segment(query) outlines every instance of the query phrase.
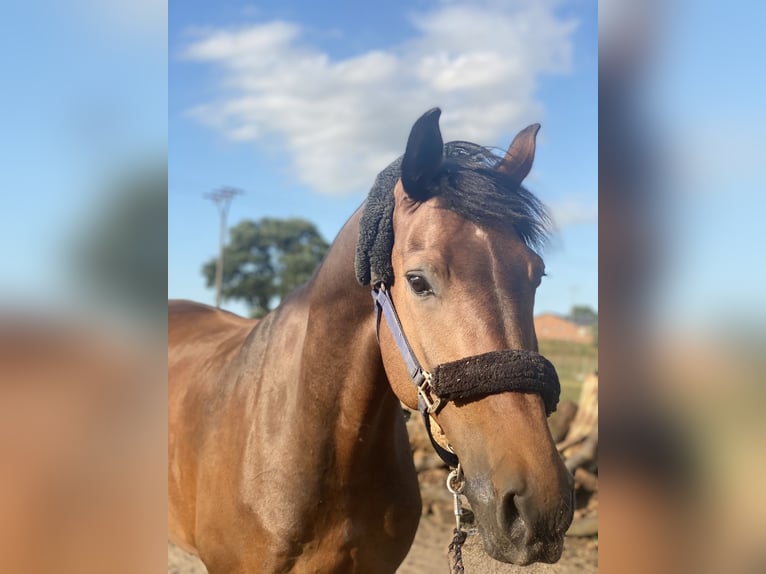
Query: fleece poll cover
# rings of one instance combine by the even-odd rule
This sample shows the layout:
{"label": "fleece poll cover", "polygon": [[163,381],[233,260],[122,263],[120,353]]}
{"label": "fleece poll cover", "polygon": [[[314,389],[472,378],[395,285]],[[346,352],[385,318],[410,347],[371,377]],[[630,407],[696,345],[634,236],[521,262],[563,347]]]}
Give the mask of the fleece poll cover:
{"label": "fleece poll cover", "polygon": [[464,401],[508,391],[537,393],[542,396],[547,416],[555,411],[559,400],[560,392],[560,383],[554,366],[544,357],[536,352],[521,350],[502,350],[469,357],[452,362],[438,365],[433,371],[431,385],[436,396],[443,400]]}
{"label": "fleece poll cover", "polygon": [[366,201],[360,222],[359,237],[356,250],[355,269],[357,280],[362,285],[382,283],[391,286],[395,278],[391,264],[391,254],[394,242],[393,221],[394,199],[393,190],[400,176],[402,158],[400,157],[378,174]]}

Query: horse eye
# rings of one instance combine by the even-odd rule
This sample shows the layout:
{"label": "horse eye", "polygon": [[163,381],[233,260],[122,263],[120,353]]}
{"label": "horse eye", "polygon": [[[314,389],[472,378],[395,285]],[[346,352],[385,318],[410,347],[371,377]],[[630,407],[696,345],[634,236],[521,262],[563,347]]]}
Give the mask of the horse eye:
{"label": "horse eye", "polygon": [[432,293],[432,289],[430,285],[427,280],[423,277],[419,275],[407,275],[407,279],[412,290],[416,295],[424,295]]}

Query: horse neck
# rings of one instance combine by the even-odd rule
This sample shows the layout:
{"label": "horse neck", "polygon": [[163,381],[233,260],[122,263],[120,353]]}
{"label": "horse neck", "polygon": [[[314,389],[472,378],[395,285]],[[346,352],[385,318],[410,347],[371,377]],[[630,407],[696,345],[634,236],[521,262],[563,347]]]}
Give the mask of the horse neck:
{"label": "horse neck", "polygon": [[[362,442],[372,444],[391,439],[392,429],[401,419],[398,402],[387,381],[375,332],[374,308],[369,287],[359,285],[355,277],[354,262],[360,214],[360,209],[343,227],[313,280],[308,287],[309,317],[303,355],[304,366],[302,376],[307,378],[304,383],[328,393],[328,397],[332,397],[334,410],[341,416],[345,430],[351,435],[355,435],[353,443],[358,445]],[[368,434],[366,442],[358,440],[364,434]]]}
{"label": "horse neck", "polygon": [[359,209],[342,228],[312,282],[307,287],[306,296],[309,306],[309,317],[306,342],[304,348],[304,359],[323,366],[323,371],[343,376],[348,372],[355,372],[358,378],[366,377],[375,380],[384,376],[378,343],[375,334],[374,309],[369,287],[360,286],[355,277],[354,264],[359,219],[361,214]]}

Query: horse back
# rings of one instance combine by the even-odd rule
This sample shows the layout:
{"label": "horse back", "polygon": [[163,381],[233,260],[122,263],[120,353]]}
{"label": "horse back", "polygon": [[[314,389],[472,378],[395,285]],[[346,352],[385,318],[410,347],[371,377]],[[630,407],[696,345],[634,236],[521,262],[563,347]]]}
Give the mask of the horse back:
{"label": "horse back", "polygon": [[192,339],[197,335],[242,331],[246,333],[256,325],[257,320],[247,319],[230,312],[196,302],[185,300],[169,300],[168,305],[169,346],[175,341]]}

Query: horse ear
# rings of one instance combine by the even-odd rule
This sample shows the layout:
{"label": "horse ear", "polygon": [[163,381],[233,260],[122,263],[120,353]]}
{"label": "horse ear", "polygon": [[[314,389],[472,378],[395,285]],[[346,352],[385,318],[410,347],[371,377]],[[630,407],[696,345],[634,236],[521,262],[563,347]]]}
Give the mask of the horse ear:
{"label": "horse ear", "polygon": [[536,136],[541,126],[538,122],[527,127],[516,135],[504,157],[496,169],[510,176],[519,185],[528,174],[531,169],[534,159],[536,143]]}
{"label": "horse ear", "polygon": [[439,118],[442,111],[438,108],[433,108],[425,113],[415,122],[410,133],[401,166],[401,178],[404,189],[411,198],[417,201],[423,201],[429,198],[429,184],[436,174],[442,162],[443,152],[443,142],[439,127]]}

